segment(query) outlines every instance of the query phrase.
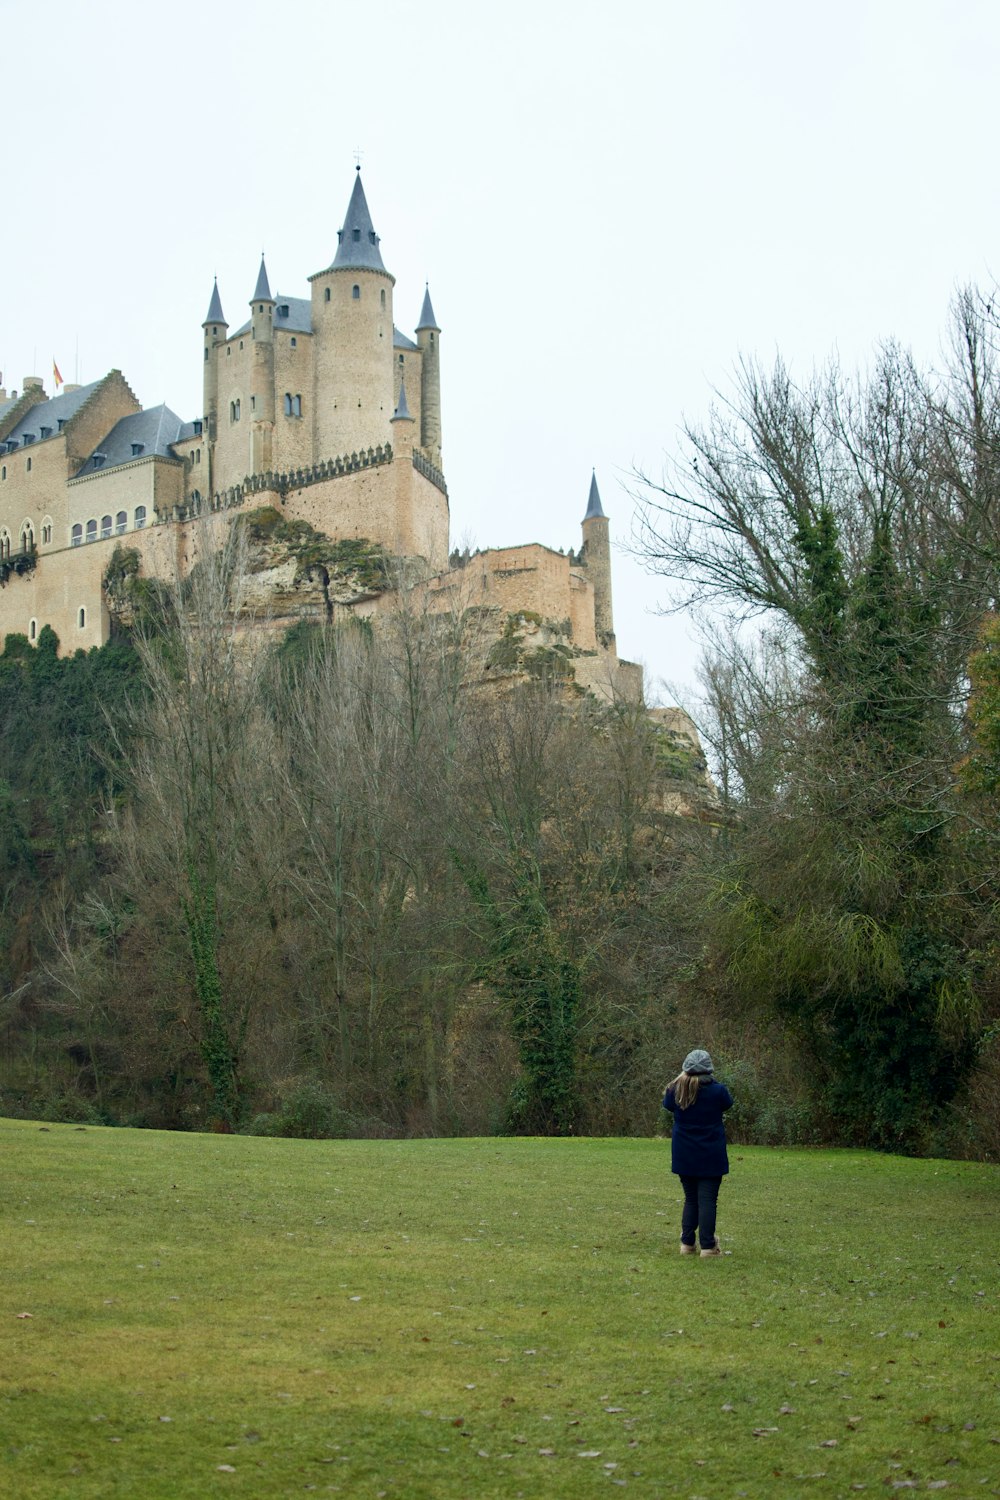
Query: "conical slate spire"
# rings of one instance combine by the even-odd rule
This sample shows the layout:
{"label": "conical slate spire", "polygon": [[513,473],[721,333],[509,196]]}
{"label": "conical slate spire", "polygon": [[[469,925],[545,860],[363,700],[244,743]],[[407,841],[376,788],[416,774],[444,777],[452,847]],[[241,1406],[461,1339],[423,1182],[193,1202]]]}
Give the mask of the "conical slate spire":
{"label": "conical slate spire", "polygon": [[255,289],[251,301],[256,302],[268,302],[273,301],[270,291],[264,256],[262,252],[260,268]]}
{"label": "conical slate spire", "polygon": [[596,473],[592,471],[592,477],[587,510],[583,521],[598,518],[606,518],[603,510],[596,480]]}
{"label": "conical slate spire", "polygon": [[338,248],[332,264],[334,268],[353,268],[385,271],[379,248],[379,239],[374,230],[361,180],[359,168],[354,184],[343,227],[338,233]]}
{"label": "conical slate spire", "polygon": [[207,315],[204,324],[226,324],[223,312],[216,278],[214,282],[212,295]]}
{"label": "conical slate spire", "polygon": [[419,320],[416,329],[417,333],[423,329],[429,329],[440,332],[440,328],[435,318],[428,288],[425,283],[425,294]]}
{"label": "conical slate spire", "polygon": [[407,420],[414,421],[409,411],[405,391],[405,382],[401,382],[399,397],[398,402],[392,420]]}

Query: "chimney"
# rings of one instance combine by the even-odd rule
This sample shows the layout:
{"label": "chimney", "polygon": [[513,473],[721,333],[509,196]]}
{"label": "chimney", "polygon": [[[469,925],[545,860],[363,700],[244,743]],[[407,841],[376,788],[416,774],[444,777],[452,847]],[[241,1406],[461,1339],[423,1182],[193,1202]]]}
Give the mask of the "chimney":
{"label": "chimney", "polygon": [[43,381],[40,377],[28,375],[23,378],[23,389],[27,390],[31,388],[43,388]]}
{"label": "chimney", "polygon": [[62,388],[61,394],[68,394],[79,390],[82,387],[76,383],[65,383]]}

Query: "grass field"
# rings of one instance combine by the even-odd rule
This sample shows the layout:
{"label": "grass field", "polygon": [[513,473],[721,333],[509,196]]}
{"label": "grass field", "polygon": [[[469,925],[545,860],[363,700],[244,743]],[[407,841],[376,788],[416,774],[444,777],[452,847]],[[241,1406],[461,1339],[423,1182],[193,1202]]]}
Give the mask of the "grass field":
{"label": "grass field", "polygon": [[309,1492],[367,1497],[573,1497],[615,1493],[711,1500],[939,1489],[954,1497],[1000,1494],[1000,1327],[996,1311],[1000,1175],[994,1167],[838,1152],[736,1148],[720,1201],[721,1259],[680,1258],[678,1192],[665,1142],[512,1140],[325,1142],[173,1134],[1,1121],[0,1493],[14,1500],[103,1497],[289,1497]]}

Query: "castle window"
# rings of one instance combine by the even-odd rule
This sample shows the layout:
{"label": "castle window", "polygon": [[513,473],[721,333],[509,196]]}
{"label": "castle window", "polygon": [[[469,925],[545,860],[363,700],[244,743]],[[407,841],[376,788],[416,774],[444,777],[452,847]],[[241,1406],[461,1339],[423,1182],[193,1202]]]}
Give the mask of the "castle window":
{"label": "castle window", "polygon": [[37,619],[32,619],[29,624],[29,640],[33,642],[36,638],[37,628]]}
{"label": "castle window", "polygon": [[0,560],[4,560],[10,557],[10,539],[8,534],[5,529],[0,535]]}
{"label": "castle window", "polygon": [[65,419],[59,418],[57,421],[57,431],[60,432],[62,431],[65,425]]}
{"label": "castle window", "polygon": [[112,532],[112,518],[110,514],[105,514],[101,520],[101,538],[111,537]]}
{"label": "castle window", "polygon": [[200,465],[201,462],[201,449],[197,448],[195,455],[195,462]]}
{"label": "castle window", "polygon": [[296,394],[293,399],[292,404],[292,414],[297,417],[301,417],[302,411],[301,394]]}
{"label": "castle window", "polygon": [[380,295],[381,307],[384,309],[386,305],[386,296],[385,291],[386,290],[382,289]]}
{"label": "castle window", "polygon": [[86,524],[86,541],[89,543],[95,541],[97,537],[97,524],[96,519],[90,519]]}
{"label": "castle window", "polygon": [[232,348],[231,346],[227,346],[227,357],[231,357],[232,352]]}
{"label": "castle window", "polygon": [[251,395],[250,401],[251,403],[251,410],[253,413],[256,409],[256,399],[255,395]]}
{"label": "castle window", "polygon": [[325,295],[324,300],[328,303],[331,299],[331,290],[328,286],[325,290]]}
{"label": "castle window", "polygon": [[7,476],[6,464],[0,467],[0,480],[5,480]]}
{"label": "castle window", "polygon": [[360,242],[361,237],[361,233],[360,229],[356,227],[352,233],[352,237],[354,242]]}
{"label": "castle window", "polygon": [[92,458],[94,469],[99,469],[103,467],[106,459],[106,455],[99,453],[95,453]]}
{"label": "castle window", "polygon": [[193,423],[193,427],[195,435],[201,435],[203,431],[203,423],[201,419],[195,419]]}
{"label": "castle window", "polygon": [[293,335],[290,340],[291,347],[297,347],[297,338]]}
{"label": "castle window", "polygon": [[369,234],[369,242],[373,245],[375,245],[377,241],[377,237],[374,231],[370,229]]}
{"label": "castle window", "polygon": [[80,607],[78,613],[78,628],[85,629],[86,619],[86,612],[84,607]]}
{"label": "castle window", "polygon": [[207,346],[204,351],[204,357],[206,363],[209,357],[209,351]]}
{"label": "castle window", "polygon": [[404,363],[404,356],[401,352],[398,357],[399,363],[402,366]]}
{"label": "castle window", "polygon": [[289,304],[281,304],[278,309],[279,316],[286,318],[289,316]]}
{"label": "castle window", "polygon": [[241,338],[239,345],[240,350],[242,351],[244,347],[244,342]]}
{"label": "castle window", "polygon": [[232,424],[240,420],[240,400],[236,399],[230,403],[230,418]]}
{"label": "castle window", "polygon": [[33,529],[30,523],[26,523],[22,530],[20,539],[22,552],[27,553],[33,550],[34,546],[34,538]]}
{"label": "castle window", "polygon": [[141,443],[131,443],[131,451],[133,456],[138,456],[142,454],[145,445]]}
{"label": "castle window", "polygon": [[116,514],[115,525],[115,530],[117,534],[123,534],[127,528],[127,513],[124,511],[120,511]]}
{"label": "castle window", "polygon": [[292,413],[292,398],[290,393],[285,393],[284,398],[284,414],[289,417]]}
{"label": "castle window", "polygon": [[44,440],[50,437],[52,433],[51,427],[45,426],[40,427],[40,438]]}
{"label": "castle window", "polygon": [[26,461],[26,471],[30,472],[32,468],[32,458],[29,456]]}
{"label": "castle window", "polygon": [[147,514],[145,506],[138,506],[135,511],[135,529],[143,529],[146,524],[146,518]]}
{"label": "castle window", "polygon": [[352,298],[355,300],[360,300],[360,286],[356,283],[352,288]]}
{"label": "castle window", "polygon": [[73,525],[71,533],[71,545],[75,547],[81,545],[82,541],[82,526],[78,523]]}
{"label": "castle window", "polygon": [[52,527],[51,523],[43,523],[42,530],[42,544],[51,544],[52,540]]}

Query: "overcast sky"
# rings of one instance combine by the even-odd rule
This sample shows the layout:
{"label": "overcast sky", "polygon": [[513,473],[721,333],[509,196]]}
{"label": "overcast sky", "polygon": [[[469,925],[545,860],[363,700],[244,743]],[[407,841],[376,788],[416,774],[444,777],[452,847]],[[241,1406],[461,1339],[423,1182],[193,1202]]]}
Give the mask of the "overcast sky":
{"label": "overcast sky", "polygon": [[[411,335],[427,279],[442,332],[444,464],[451,494],[453,544],[576,546],[593,466],[617,541],[628,539],[633,507],[625,486],[633,466],[658,473],[686,418],[697,421],[741,354],[782,355],[803,376],[835,350],[852,366],[889,334],[936,362],[951,293],[968,280],[990,285],[1000,261],[1000,205],[995,178],[1000,7],[995,0],[846,0],[822,6],[797,0],[561,0],[515,0],[485,8],[460,0],[345,5],[305,0],[287,10],[257,1],[173,0],[171,4],[2,0],[4,180],[0,243],[0,366],[8,391],[35,372],[52,394],[52,357],[71,381],[87,381],[119,367],[144,406],[166,401],[184,419],[201,414],[201,324],[216,273],[230,326],[245,320],[263,247],[273,291],[308,297],[308,276],[331,262],[351,189],[356,149],[385,264],[396,277],[395,322]],[[686,691],[696,654],[687,620],[653,613],[669,590],[620,551],[613,566],[619,650]]]}

